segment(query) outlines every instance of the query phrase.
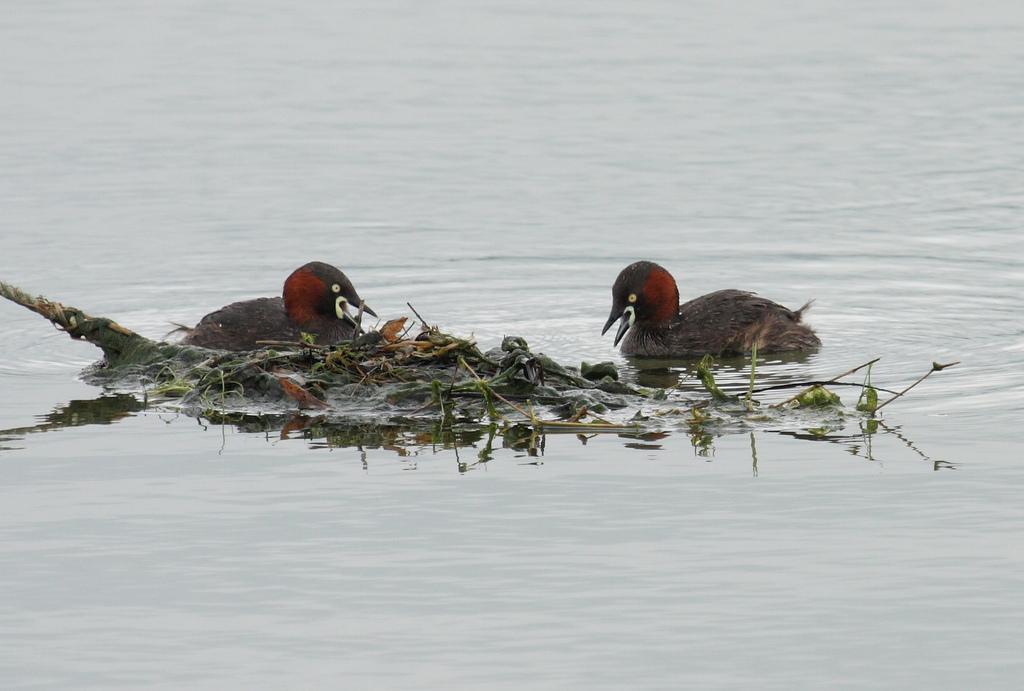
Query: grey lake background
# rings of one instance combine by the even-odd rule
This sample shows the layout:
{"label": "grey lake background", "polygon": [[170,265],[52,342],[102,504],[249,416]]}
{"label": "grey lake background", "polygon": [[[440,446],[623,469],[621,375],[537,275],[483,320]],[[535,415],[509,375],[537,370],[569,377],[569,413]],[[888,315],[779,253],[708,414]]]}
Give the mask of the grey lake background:
{"label": "grey lake background", "polygon": [[876,383],[904,387],[936,362],[962,361],[887,408],[873,436],[860,421],[819,436],[800,429],[755,429],[696,445],[682,421],[659,438],[547,436],[536,449],[435,446],[428,440],[357,446],[222,426],[161,410],[134,410],[104,424],[50,424],[60,411],[104,394],[77,377],[99,355],[18,306],[0,303],[0,590],[0,686],[7,688],[1014,688],[1024,676],[1024,544],[1020,447],[1024,400],[1024,9],[1018,2],[579,2],[197,3],[4,3],[0,30],[0,279],[116,320],[154,339],[232,300],[275,294],[289,271],[314,258],[341,266],[380,316],[409,315],[407,301],[429,320],[490,348],[512,333],[562,362],[617,360],[630,381],[641,377],[600,334],[617,271],[638,258],[656,259],[675,274],[684,297],[728,286],[750,289],[793,307],[815,298],[810,317],[826,346],[804,361],[765,363],[763,377],[827,378],[877,356]]}

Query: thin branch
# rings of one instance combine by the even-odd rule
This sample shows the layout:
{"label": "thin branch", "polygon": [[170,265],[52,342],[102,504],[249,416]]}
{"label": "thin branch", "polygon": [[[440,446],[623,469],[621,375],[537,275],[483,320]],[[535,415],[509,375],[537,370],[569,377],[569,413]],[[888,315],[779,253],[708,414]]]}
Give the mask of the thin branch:
{"label": "thin branch", "polygon": [[928,372],[906,388],[888,400],[874,408],[872,412],[876,412],[903,395],[929,377],[932,373],[960,364],[960,360],[952,363],[942,364],[933,361],[932,368]]}
{"label": "thin branch", "polygon": [[412,303],[407,302],[407,306],[410,308],[420,321],[424,327],[429,329],[430,326],[411,304]]}

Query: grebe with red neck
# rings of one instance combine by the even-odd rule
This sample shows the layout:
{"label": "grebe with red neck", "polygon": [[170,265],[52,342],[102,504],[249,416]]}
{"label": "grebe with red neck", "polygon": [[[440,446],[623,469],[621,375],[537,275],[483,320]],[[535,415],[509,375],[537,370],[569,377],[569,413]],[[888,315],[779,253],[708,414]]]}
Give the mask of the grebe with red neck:
{"label": "grebe with red neck", "polygon": [[653,262],[639,261],[622,270],[612,287],[613,303],[611,313],[602,331],[603,336],[616,321],[621,321],[614,340],[624,355],[633,357],[672,358],[700,357],[706,354],[723,356],[748,354],[756,343],[758,353],[773,353],[806,350],[818,347],[822,344],[812,329],[802,322],[803,313],[810,307],[810,302],[795,311],[750,292],[731,289],[717,291],[694,299],[681,305],[675,280],[668,271]]}
{"label": "grebe with red neck", "polygon": [[188,330],[181,342],[185,344],[232,351],[254,350],[261,347],[259,341],[278,341],[299,342],[303,333],[311,334],[317,344],[328,345],[360,335],[362,331],[358,318],[359,310],[373,316],[377,316],[362,300],[345,274],[331,265],[321,262],[310,262],[295,270],[285,281],[282,297],[261,298],[233,303],[203,317],[195,328]]}

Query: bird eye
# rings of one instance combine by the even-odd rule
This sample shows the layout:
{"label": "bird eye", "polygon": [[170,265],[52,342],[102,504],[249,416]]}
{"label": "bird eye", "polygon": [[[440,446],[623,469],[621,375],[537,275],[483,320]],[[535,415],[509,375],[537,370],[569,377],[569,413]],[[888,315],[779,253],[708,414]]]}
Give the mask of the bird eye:
{"label": "bird eye", "polygon": [[628,297],[628,302],[633,303],[637,302],[637,296],[634,292],[634,294],[630,294]]}
{"label": "bird eye", "polygon": [[335,293],[340,293],[340,289],[341,289],[339,284],[336,283],[332,285],[332,291]]}

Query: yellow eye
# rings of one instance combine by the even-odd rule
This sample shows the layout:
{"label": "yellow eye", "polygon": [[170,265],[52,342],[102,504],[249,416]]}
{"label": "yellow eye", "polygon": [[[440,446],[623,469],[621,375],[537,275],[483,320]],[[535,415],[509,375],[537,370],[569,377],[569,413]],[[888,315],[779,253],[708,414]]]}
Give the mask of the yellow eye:
{"label": "yellow eye", "polygon": [[332,285],[332,291],[335,293],[340,293],[340,285],[336,283]]}
{"label": "yellow eye", "polygon": [[628,297],[628,302],[633,303],[637,302],[637,296],[634,292],[634,294],[630,294]]}

